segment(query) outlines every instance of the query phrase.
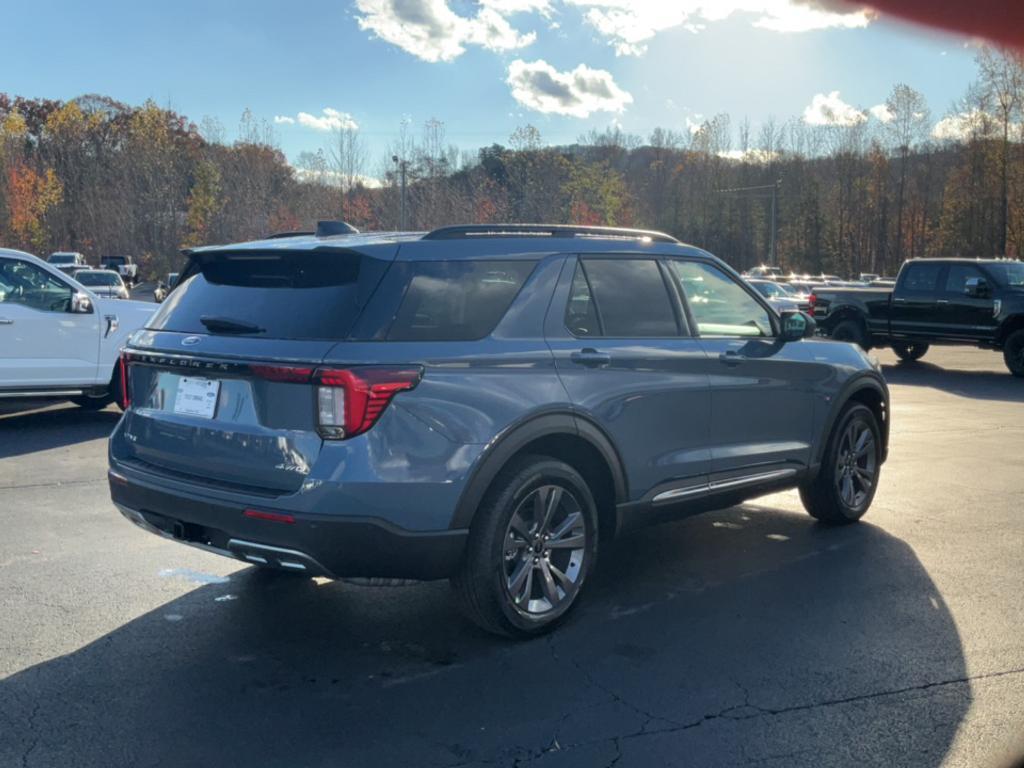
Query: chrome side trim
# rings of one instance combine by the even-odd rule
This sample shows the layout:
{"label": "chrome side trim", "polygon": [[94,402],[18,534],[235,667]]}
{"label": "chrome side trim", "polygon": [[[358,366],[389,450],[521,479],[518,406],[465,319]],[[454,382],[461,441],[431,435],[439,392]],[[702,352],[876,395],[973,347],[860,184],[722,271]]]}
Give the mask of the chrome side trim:
{"label": "chrome side trim", "polygon": [[48,390],[26,391],[6,391],[0,390],[0,398],[7,397],[32,398],[61,397],[84,395],[84,390],[78,389],[70,389],[68,390]]}
{"label": "chrome side trim", "polygon": [[796,474],[797,470],[793,468],[785,468],[756,474],[721,480],[695,486],[689,486],[667,490],[660,493],[653,497],[652,503],[657,504],[673,501],[691,496],[719,491],[741,486],[774,480],[792,476]]}

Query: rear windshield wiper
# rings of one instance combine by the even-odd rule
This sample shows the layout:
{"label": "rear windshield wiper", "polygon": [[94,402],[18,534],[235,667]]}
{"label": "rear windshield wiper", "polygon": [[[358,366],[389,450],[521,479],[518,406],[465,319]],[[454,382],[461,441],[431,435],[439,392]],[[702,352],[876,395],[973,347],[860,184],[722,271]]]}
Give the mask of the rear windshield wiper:
{"label": "rear windshield wiper", "polygon": [[223,317],[204,315],[200,317],[200,322],[209,330],[213,332],[246,334],[253,333],[263,333],[265,329],[255,324],[244,321]]}

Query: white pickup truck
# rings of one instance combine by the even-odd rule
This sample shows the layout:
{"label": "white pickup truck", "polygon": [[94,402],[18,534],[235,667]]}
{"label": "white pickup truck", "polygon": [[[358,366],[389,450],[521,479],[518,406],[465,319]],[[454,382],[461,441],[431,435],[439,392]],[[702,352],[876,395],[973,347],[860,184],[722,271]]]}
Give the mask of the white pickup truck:
{"label": "white pickup truck", "polygon": [[119,350],[128,335],[144,325],[158,306],[152,303],[101,298],[59,270],[31,254],[0,248],[0,397],[65,397],[85,408],[101,408],[120,398]]}

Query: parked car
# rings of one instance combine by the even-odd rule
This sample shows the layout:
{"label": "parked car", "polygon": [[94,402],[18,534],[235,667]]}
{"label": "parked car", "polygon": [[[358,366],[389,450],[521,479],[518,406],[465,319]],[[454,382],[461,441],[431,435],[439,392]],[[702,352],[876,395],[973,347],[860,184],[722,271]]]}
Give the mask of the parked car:
{"label": "parked car", "polygon": [[946,345],[965,344],[1002,351],[1007,368],[1016,376],[1024,377],[1024,263],[1010,260],[920,259],[903,263],[894,288],[839,289],[821,288],[814,292],[814,314],[821,328],[835,339],[854,342],[866,349],[876,346],[891,346],[901,359],[910,361],[922,358],[932,344]]}
{"label": "parked car", "polygon": [[103,298],[35,256],[15,250],[0,249],[0,397],[65,397],[86,408],[102,408],[119,396],[122,389],[118,353],[127,336],[145,324],[153,311],[153,304]]}
{"label": "parked car", "polygon": [[166,281],[159,281],[154,291],[154,298],[157,303],[163,302],[167,296],[177,283],[179,275],[179,272],[172,272],[167,274]]}
{"label": "parked car", "polygon": [[117,272],[128,286],[134,286],[138,281],[138,267],[131,256],[107,256],[100,259],[100,268]]}
{"label": "parked car", "polygon": [[91,267],[86,264],[58,264],[60,265],[55,265],[60,271],[72,277],[74,277],[80,272],[91,269]]}
{"label": "parked car", "polygon": [[451,227],[424,233],[294,237],[193,250],[174,295],[125,346],[128,409],[109,440],[111,499],[126,518],[149,532],[262,567],[312,576],[451,580],[466,614],[487,630],[518,636],[544,631],[573,607],[604,542],[630,528],[733,504],[772,491],[798,487],[809,514],[826,523],[853,523],[870,507],[888,448],[888,391],[879,371],[856,346],[806,338],[814,322],[800,311],[775,312],[739,275],[716,257],[659,233],[589,227],[505,225]]}
{"label": "parked car", "polygon": [[754,287],[776,310],[781,311],[788,309],[794,309],[810,313],[811,307],[806,295],[800,296],[796,291],[784,283],[763,279],[748,279],[748,283]]}
{"label": "parked car", "polygon": [[744,277],[774,279],[783,279],[783,272],[780,267],[768,265],[759,265],[748,270],[744,273]]}
{"label": "parked car", "polygon": [[74,275],[75,280],[88,288],[95,294],[104,298],[123,299],[129,299],[129,293],[119,274],[110,270],[96,270],[89,269],[80,271]]}
{"label": "parked car", "polygon": [[62,267],[75,265],[88,266],[82,253],[77,252],[53,252],[46,261],[56,267]]}

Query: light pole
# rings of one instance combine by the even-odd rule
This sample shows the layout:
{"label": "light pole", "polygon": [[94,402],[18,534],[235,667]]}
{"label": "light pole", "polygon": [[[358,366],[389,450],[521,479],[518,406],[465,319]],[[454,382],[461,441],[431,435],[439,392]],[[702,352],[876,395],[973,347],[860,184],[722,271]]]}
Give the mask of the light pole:
{"label": "light pole", "polygon": [[770,197],[769,249],[769,265],[776,266],[777,262],[776,240],[777,236],[777,204],[778,190],[783,180],[777,179],[773,184],[756,186],[723,189],[715,190],[723,194],[739,194],[746,197],[762,198]]}
{"label": "light pole", "polygon": [[393,155],[392,158],[397,167],[400,179],[400,202],[399,231],[406,231],[406,191],[407,169],[407,161],[399,159],[398,155]]}

